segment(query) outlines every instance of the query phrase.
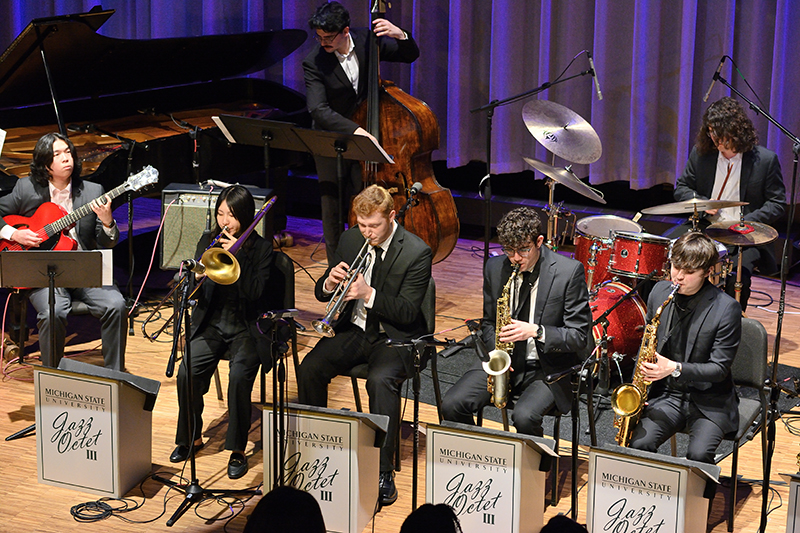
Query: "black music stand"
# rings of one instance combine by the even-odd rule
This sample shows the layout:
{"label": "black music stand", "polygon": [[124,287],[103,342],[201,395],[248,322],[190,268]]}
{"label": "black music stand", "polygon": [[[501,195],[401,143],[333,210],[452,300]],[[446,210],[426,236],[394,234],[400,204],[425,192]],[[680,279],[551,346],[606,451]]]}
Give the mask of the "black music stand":
{"label": "black music stand", "polygon": [[384,151],[382,147],[371,138],[363,135],[350,134],[302,128],[290,123],[225,115],[212,117],[225,136],[231,142],[265,147],[265,167],[269,168],[270,150],[274,148],[293,151],[307,152],[315,156],[322,157],[337,158],[337,176],[339,199],[339,229],[344,230],[343,200],[344,192],[344,160],[372,161],[378,163],[394,163],[392,157]]}
{"label": "black music stand", "polygon": [[[57,344],[52,325],[55,315],[55,288],[82,288],[102,286],[102,253],[96,250],[90,251],[51,251],[27,250],[0,254],[0,282],[3,287],[49,288],[49,308],[51,324],[50,339],[50,360],[41,359],[44,367],[58,368],[60,358],[57,354]],[[36,429],[34,424],[7,437],[6,440],[12,440],[29,434]],[[24,352],[20,349],[20,363]]]}

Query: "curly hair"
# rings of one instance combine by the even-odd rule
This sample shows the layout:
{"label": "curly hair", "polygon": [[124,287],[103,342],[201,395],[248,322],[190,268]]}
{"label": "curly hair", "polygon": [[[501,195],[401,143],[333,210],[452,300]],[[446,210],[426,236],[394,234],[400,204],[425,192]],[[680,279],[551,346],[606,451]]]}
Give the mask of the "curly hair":
{"label": "curly hair", "polygon": [[319,6],[308,22],[310,29],[315,30],[320,29],[327,33],[335,33],[342,32],[345,28],[350,26],[350,16],[348,10],[338,2],[333,1],[328,3],[327,2]]}
{"label": "curly hair", "polygon": [[358,216],[367,217],[377,212],[388,217],[394,207],[394,201],[390,193],[383,187],[376,185],[371,185],[362,191],[353,199],[352,208],[354,213]]}
{"label": "curly hair", "polygon": [[30,167],[31,172],[30,176],[32,180],[42,187],[47,186],[51,177],[50,169],[52,165],[54,157],[53,145],[56,140],[60,140],[66,143],[73,159],[73,169],[71,177],[73,188],[77,187],[77,182],[79,181],[82,167],[81,162],[77,155],[75,147],[71,140],[67,137],[59,133],[53,132],[44,135],[38,140],[33,152]]}
{"label": "curly hair", "polygon": [[519,249],[535,241],[541,233],[541,221],[536,211],[528,207],[519,207],[505,214],[497,225],[498,238],[501,245],[505,248],[512,248]]}
{"label": "curly hair", "polygon": [[710,136],[711,130],[718,139],[728,142],[729,148],[738,153],[744,153],[753,149],[758,144],[758,135],[752,122],[746,114],[744,109],[733,97],[724,97],[710,105],[704,114],[701,128],[696,139],[696,146],[701,155],[717,150],[717,145]]}
{"label": "curly hair", "polygon": [[707,271],[715,265],[719,259],[719,254],[713,241],[706,235],[702,233],[694,231],[689,231],[677,239],[671,246],[670,259],[672,264],[676,269],[687,270],[700,270]]}

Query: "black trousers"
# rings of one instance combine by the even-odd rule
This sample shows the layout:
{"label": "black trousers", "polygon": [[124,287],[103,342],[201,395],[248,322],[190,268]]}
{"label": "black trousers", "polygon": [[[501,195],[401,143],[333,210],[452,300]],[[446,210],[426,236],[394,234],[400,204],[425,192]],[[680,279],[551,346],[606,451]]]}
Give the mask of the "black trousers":
{"label": "black trousers", "polygon": [[630,443],[631,448],[652,452],[657,452],[659,446],[674,434],[687,427],[689,435],[689,444],[686,457],[691,460],[714,464],[715,453],[724,435],[722,429],[702,414],[694,403],[675,394],[666,394],[650,401],[645,409],[639,422],[632,432]]}
{"label": "black trousers", "polygon": [[[555,399],[551,390],[544,380],[545,376],[541,368],[529,364],[524,372],[524,376],[513,380],[511,394],[519,397],[514,403],[511,421],[519,433],[543,437],[543,416],[555,413]],[[491,403],[491,395],[487,389],[487,375],[479,361],[463,375],[447,392],[442,401],[442,414],[444,419],[471,425],[475,425],[474,414]]]}
{"label": "black trousers", "polygon": [[369,397],[369,409],[371,413],[386,415],[390,420],[386,439],[381,449],[381,472],[393,470],[393,458],[400,421],[400,389],[402,382],[408,378],[405,361],[409,356],[409,348],[386,346],[386,335],[381,335],[373,343],[367,340],[365,332],[356,326],[351,325],[331,338],[322,338],[317,344],[304,358],[298,370],[298,383],[299,401],[303,404],[323,407],[327,406],[328,386],[332,379],[359,364],[368,363],[369,368],[366,386]]}
{"label": "black trousers", "polygon": [[204,395],[209,389],[212,378],[219,362],[227,351],[230,355],[229,370],[229,381],[227,395],[229,418],[225,449],[245,451],[251,422],[251,399],[252,389],[259,370],[260,358],[257,352],[254,339],[246,330],[230,338],[224,338],[215,327],[207,327],[195,335],[190,344],[192,369],[193,397],[193,417],[190,417],[188,395],[188,377],[185,358],[180,364],[177,381],[179,408],[176,441],[178,445],[188,446],[202,436],[203,423]]}
{"label": "black trousers", "polygon": [[344,224],[339,224],[340,201],[339,194],[339,186],[337,176],[337,158],[315,157],[321,201],[321,213],[328,263],[332,264],[335,251],[345,224],[347,224],[349,214],[348,209],[351,196],[357,194],[362,189],[362,175],[360,162],[346,159],[343,162],[344,171],[343,184],[343,198],[341,198],[342,220]]}

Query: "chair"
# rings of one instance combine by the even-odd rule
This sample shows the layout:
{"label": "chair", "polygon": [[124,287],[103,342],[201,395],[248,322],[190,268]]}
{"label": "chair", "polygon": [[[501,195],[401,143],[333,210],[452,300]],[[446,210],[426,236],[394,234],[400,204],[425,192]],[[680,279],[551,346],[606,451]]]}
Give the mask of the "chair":
{"label": "chair", "polygon": [[[437,411],[440,421],[442,420],[441,409],[441,393],[435,356],[436,350],[434,346],[427,346],[421,357],[420,371],[425,368],[427,361],[431,360],[431,367]],[[435,279],[430,278],[429,284],[421,306],[423,316],[425,320],[427,333],[435,333]],[[367,379],[369,366],[366,362],[355,366],[340,375],[347,376],[351,379],[357,412],[363,412],[358,385],[358,379]],[[398,431],[398,441],[396,446],[395,463],[396,470],[400,470],[400,432]]]}
{"label": "chair", "polygon": [[[294,265],[290,257],[283,252],[276,251],[274,261],[270,273],[270,278],[266,290],[274,294],[282,294],[282,299],[274,298],[276,302],[281,301],[280,305],[285,309],[295,308],[295,288]],[[291,333],[291,351],[296,376],[299,363],[297,344],[297,325],[294,321],[290,321]],[[266,403],[266,377],[267,369],[261,366],[261,402]],[[223,396],[218,366],[214,376],[218,399],[223,401]],[[222,359],[229,359],[227,353]]]}
{"label": "chair", "polygon": [[[733,531],[738,480],[738,450],[742,443],[752,439],[760,430],[762,439],[762,464],[766,464],[767,442],[767,421],[769,389],[766,385],[768,374],[768,344],[767,333],[763,325],[755,319],[743,318],[741,340],[731,370],[734,383],[739,387],[747,387],[756,391],[758,398],[744,398],[740,396],[739,411],[739,427],[734,437],[723,439],[733,441],[731,480],[731,492],[728,516],[728,531]],[[670,439],[672,455],[676,456],[676,439],[674,435]],[[726,456],[717,454],[716,464]]]}

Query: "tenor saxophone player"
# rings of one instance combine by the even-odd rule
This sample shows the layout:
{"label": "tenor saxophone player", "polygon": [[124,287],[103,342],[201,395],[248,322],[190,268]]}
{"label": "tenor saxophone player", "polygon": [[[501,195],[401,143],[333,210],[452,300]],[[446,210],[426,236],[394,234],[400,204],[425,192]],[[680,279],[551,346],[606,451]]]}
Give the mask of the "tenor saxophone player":
{"label": "tenor saxophone player", "polygon": [[[683,235],[673,244],[671,252],[671,280],[679,286],[674,298],[664,309],[656,335],[656,359],[654,363],[642,363],[644,378],[651,383],[648,402],[637,425],[632,431],[630,447],[653,452],[673,434],[686,428],[690,436],[686,457],[691,460],[713,463],[716,449],[724,436],[738,429],[738,400],[731,374],[731,368],[741,336],[741,308],[738,302],[709,282],[708,277],[718,259],[717,247],[710,238],[700,232],[690,232]],[[671,289],[671,282],[663,281],[655,285],[648,298],[648,322]]]}
{"label": "tenor saxophone player", "polygon": [[[514,401],[511,419],[518,433],[543,436],[542,421],[544,414],[566,413],[570,411],[572,394],[569,378],[550,383],[545,380],[547,375],[557,373],[579,364],[591,351],[593,343],[590,331],[592,317],[588,302],[588,292],[581,263],[551,251],[545,246],[540,219],[533,209],[523,207],[512,210],[503,217],[496,228],[504,254],[488,259],[484,269],[484,304],[482,327],[482,337],[488,349],[494,349],[497,344],[511,343],[510,399]],[[475,363],[447,393],[443,400],[442,412],[444,419],[474,425],[474,414],[492,401],[492,395],[487,389],[487,375],[477,357]],[[498,316],[506,306],[497,304],[516,264],[520,266],[518,280],[509,287],[508,317]],[[497,337],[496,326],[504,321]]]}

